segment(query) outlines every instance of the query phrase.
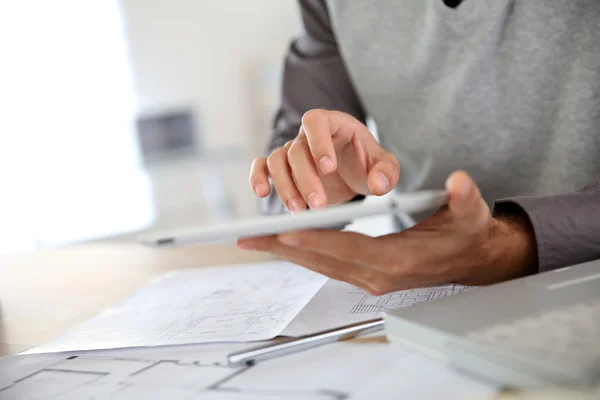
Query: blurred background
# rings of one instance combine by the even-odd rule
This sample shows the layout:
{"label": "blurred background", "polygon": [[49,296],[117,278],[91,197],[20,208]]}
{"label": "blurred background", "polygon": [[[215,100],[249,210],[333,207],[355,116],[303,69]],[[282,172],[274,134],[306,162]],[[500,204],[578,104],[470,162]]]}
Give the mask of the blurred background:
{"label": "blurred background", "polygon": [[85,241],[121,238],[130,239],[147,230],[168,229],[244,218],[258,214],[258,203],[248,187],[247,178],[251,159],[263,152],[278,101],[281,69],[285,52],[300,25],[296,0],[120,0],[22,0],[0,2],[0,252],[25,251]]}

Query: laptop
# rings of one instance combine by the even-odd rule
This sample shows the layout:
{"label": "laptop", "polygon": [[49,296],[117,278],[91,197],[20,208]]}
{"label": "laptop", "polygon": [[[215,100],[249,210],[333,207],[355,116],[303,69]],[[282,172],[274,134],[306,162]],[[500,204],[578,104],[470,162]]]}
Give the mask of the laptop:
{"label": "laptop", "polygon": [[484,287],[474,288],[448,298],[390,311],[385,317],[386,331],[391,343],[397,343],[414,348],[446,362],[453,366],[507,387],[521,389],[562,386],[600,386],[600,260]]}

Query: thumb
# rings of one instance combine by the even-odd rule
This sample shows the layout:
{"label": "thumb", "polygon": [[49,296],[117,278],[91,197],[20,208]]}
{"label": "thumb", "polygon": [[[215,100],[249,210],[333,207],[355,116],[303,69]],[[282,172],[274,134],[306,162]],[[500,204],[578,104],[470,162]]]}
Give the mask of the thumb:
{"label": "thumb", "polygon": [[369,166],[367,183],[372,194],[379,196],[383,195],[389,192],[397,185],[400,174],[400,166],[395,156],[381,147],[376,141],[368,151],[367,158],[372,164]]}
{"label": "thumb", "polygon": [[486,209],[489,214],[489,210],[481,195],[480,191],[470,176],[465,171],[456,171],[450,175],[446,182],[446,189],[449,197],[448,204],[450,211],[456,218],[463,219],[478,219]]}

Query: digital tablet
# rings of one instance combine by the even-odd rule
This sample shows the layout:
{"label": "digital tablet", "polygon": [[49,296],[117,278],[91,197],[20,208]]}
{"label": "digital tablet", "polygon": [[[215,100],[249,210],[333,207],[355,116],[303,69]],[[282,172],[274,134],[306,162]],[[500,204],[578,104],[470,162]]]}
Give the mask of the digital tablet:
{"label": "digital tablet", "polygon": [[143,244],[155,247],[180,246],[200,244],[214,242],[234,242],[239,238],[245,238],[271,235],[289,231],[333,227],[347,224],[358,218],[371,217],[381,215],[399,213],[413,214],[436,209],[447,203],[447,192],[442,190],[434,190],[387,196],[373,199],[368,202],[359,202],[327,207],[323,209],[311,210],[294,214],[288,213],[279,215],[265,216],[215,225],[202,226],[195,228],[154,233],[140,236],[139,241]]}

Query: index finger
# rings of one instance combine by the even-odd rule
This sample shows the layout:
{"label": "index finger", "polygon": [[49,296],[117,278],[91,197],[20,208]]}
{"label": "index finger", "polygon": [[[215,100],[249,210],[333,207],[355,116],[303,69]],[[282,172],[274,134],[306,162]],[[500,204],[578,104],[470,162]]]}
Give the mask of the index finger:
{"label": "index finger", "polygon": [[322,174],[328,174],[334,172],[337,168],[337,159],[333,143],[331,125],[326,110],[314,109],[305,113],[302,118],[302,132],[306,135],[307,141],[316,165]]}
{"label": "index finger", "polygon": [[319,169],[322,174],[328,174],[337,170],[337,159],[334,144],[334,138],[337,143],[345,144],[350,143],[355,135],[363,136],[368,140],[374,140],[367,127],[360,121],[350,115],[340,111],[331,111],[319,109],[313,109],[306,112],[302,118],[302,127],[301,134],[305,134],[314,160]]}

